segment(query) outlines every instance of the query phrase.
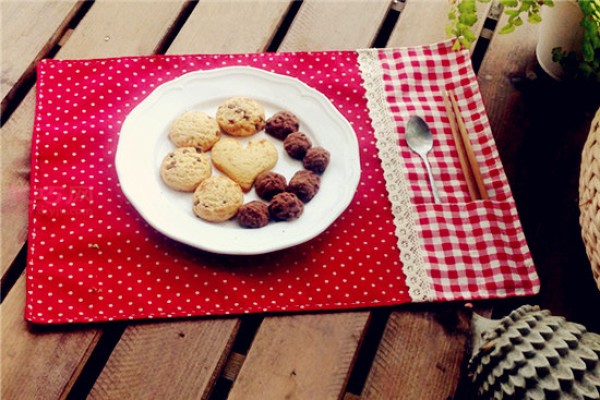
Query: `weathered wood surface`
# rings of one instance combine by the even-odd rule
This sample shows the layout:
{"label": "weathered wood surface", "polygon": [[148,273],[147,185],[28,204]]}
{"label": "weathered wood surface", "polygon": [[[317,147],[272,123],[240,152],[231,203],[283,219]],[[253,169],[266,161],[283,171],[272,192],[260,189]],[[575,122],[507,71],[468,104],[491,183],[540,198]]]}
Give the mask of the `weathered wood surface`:
{"label": "weathered wood surface", "polygon": [[230,393],[229,399],[247,400],[272,398],[277,399],[336,399],[342,396],[362,337],[368,320],[368,313],[343,313],[274,317],[265,319],[257,333],[249,352]]}
{"label": "weathered wood surface", "polygon": [[46,56],[58,42],[72,18],[83,5],[75,0],[69,0],[54,3],[46,2],[27,2],[5,1],[0,2],[0,11],[3,41],[1,50],[2,60],[0,93],[2,101],[1,112],[4,113],[9,102],[12,98],[15,90],[19,88],[24,82],[32,77],[36,62]]}
{"label": "weathered wood surface", "polygon": [[[470,335],[469,314],[466,310],[459,312],[455,309],[434,311],[399,311],[392,313],[388,321],[361,398],[366,399],[439,399],[452,398],[459,382],[465,347],[465,339]],[[426,341],[421,339],[427,337]],[[408,352],[410,356],[405,356]]]}
{"label": "weathered wood surface", "polygon": [[[525,301],[548,308],[554,313],[583,324],[592,331],[600,332],[600,319],[590,309],[600,306],[600,293],[595,286],[589,261],[586,257],[579,224],[578,183],[581,153],[594,114],[600,105],[600,94],[595,87],[581,87],[553,81],[543,74],[535,60],[538,25],[523,25],[510,35],[495,35],[492,39],[478,75],[482,94],[500,155],[510,182],[527,239],[542,283],[539,295]],[[503,316],[525,300],[515,299],[497,304],[496,313]],[[506,16],[502,16],[497,26],[502,27],[506,22]]]}
{"label": "weathered wood surface", "polygon": [[[454,397],[462,377],[468,336],[468,311],[457,305],[404,306],[378,311],[375,324],[372,311],[245,318],[201,319],[87,327],[34,328],[23,321],[25,281],[22,275],[6,294],[0,309],[2,321],[2,398],[84,398],[131,398],[295,398],[410,399]],[[344,49],[369,47],[373,45],[404,46],[443,41],[448,2],[444,0],[394,2],[386,0],[340,2],[332,0],[283,1],[239,1],[206,0],[198,2],[129,2],[97,1],[86,5],[79,21],[72,21],[80,5],[63,6],[61,17],[43,23],[52,27],[43,41],[22,54],[24,68],[5,82],[3,61],[2,93],[25,91],[34,60],[58,42],[62,45],[55,58],[82,58],[161,53],[169,54]],[[548,284],[536,301],[590,326],[594,319],[582,312],[582,304],[600,304],[592,284],[582,284],[590,270],[576,229],[576,164],[588,114],[569,108],[569,115],[577,118],[573,125],[545,123],[541,99],[525,89],[540,90],[525,77],[533,52],[535,27],[522,27],[514,35],[493,36],[481,65],[479,81],[501,157],[504,162],[543,282]],[[2,221],[1,274],[22,270],[24,260],[16,258],[26,241],[29,157],[35,100],[33,89],[21,101],[9,103],[14,111],[2,128]],[[543,169],[558,170],[553,162],[567,162],[552,190],[540,187],[553,178]],[[525,300],[498,302],[500,313]],[[490,5],[479,11],[482,18],[488,13]],[[540,138],[543,154],[536,155]],[[544,135],[549,128],[554,130],[549,139]],[[562,217],[550,219],[544,212]],[[568,291],[558,285],[566,281]]]}

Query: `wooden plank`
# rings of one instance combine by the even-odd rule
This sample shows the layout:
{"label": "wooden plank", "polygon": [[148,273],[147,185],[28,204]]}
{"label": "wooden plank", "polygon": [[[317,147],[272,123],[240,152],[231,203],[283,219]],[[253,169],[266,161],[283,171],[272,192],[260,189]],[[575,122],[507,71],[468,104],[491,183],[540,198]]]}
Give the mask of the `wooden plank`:
{"label": "wooden plank", "polygon": [[58,53],[57,58],[76,58],[80,59],[109,57],[118,56],[151,54],[155,53],[162,43],[165,35],[169,33],[186,4],[185,0],[161,1],[128,2],[104,0],[96,2],[83,21],[85,29],[81,29],[81,25],[74,30],[66,46]]}
{"label": "wooden plank", "polygon": [[348,367],[353,364],[358,346],[369,318],[369,313],[348,313],[313,315],[299,315],[269,318],[265,319],[256,336],[245,361],[228,397],[229,400],[241,399],[246,400],[270,398],[275,399],[336,399],[341,397],[348,378]]}
{"label": "wooden plank", "polygon": [[[583,324],[591,331],[600,332],[600,321],[596,314],[588,311],[590,304],[600,304],[600,294],[592,278],[590,266],[582,244],[577,199],[581,152],[589,131],[591,120],[599,104],[597,88],[556,82],[544,76],[537,67],[535,53],[539,25],[525,24],[509,35],[497,35],[492,39],[479,73],[480,86],[498,149],[510,182],[525,232],[541,282],[541,289],[535,303],[569,320]],[[519,298],[496,307],[503,316],[522,302]],[[498,26],[503,26],[507,19],[503,15]]]}
{"label": "wooden plank", "polygon": [[241,53],[265,51],[272,39],[277,29],[281,24],[292,2],[285,0],[253,1],[245,0],[241,1],[223,0],[202,0],[195,8],[167,51],[171,54],[190,52],[201,53]]}
{"label": "wooden plank", "polygon": [[1,376],[0,399],[58,399],[64,396],[66,388],[72,385],[76,371],[80,371],[86,359],[100,338],[101,331],[97,329],[89,329],[78,331],[61,328],[56,330],[45,328],[36,328],[27,324],[23,318],[23,312],[25,305],[25,278],[23,275],[16,283],[7,299],[0,306],[0,333],[2,338],[1,355]]}
{"label": "wooden plank", "polygon": [[326,0],[305,0],[280,46],[278,51],[323,50],[338,50],[370,47],[374,41],[391,3],[391,0],[370,0],[366,1],[356,0],[348,1]]}
{"label": "wooden plank", "polygon": [[239,326],[239,320],[228,320],[196,321],[185,321],[173,323],[159,323],[135,325],[128,326],[88,397],[90,399],[141,399],[145,398],[182,399],[192,399],[207,398],[217,377],[214,371],[221,371],[233,341],[234,335]]}
{"label": "wooden plank", "polygon": [[[222,320],[173,322],[127,327],[123,335],[91,391],[90,398],[97,399],[122,398],[171,398],[186,399],[207,398],[210,394],[215,381],[225,366],[226,358],[239,327],[240,319],[224,319]],[[167,54],[208,53],[230,48],[243,52],[266,49],[272,37],[272,33],[264,29],[264,25],[274,30],[284,17],[290,3],[278,2],[274,8],[271,3],[238,3],[242,9],[232,14],[230,4],[207,1],[198,4],[169,48]],[[218,27],[228,27],[238,34],[222,34]],[[235,27],[244,26],[245,34],[239,34]],[[177,336],[179,331],[185,332],[185,340]]]}
{"label": "wooden plank", "polygon": [[[517,109],[521,106],[521,93],[515,86],[511,77],[523,76],[535,64],[535,48],[537,41],[537,31],[540,25],[524,24],[511,34],[498,34],[493,37],[487,50],[478,75],[480,88],[494,137],[504,165],[505,170],[511,182],[517,177],[520,154],[518,150],[522,145],[523,135],[517,134],[527,122],[527,116]],[[507,17],[503,16],[499,21],[499,26],[503,26],[507,21]]]}
{"label": "wooden plank", "polygon": [[48,53],[57,43],[72,17],[76,14],[82,4],[75,0],[67,0],[59,2],[19,1],[7,0],[0,2],[0,10],[2,30],[1,41],[1,52],[2,56],[1,71],[1,84],[0,91],[2,100],[1,113],[5,111],[7,105],[18,86],[33,75],[36,63]]}
{"label": "wooden plank", "polygon": [[[46,331],[42,336],[36,329],[23,322],[23,303],[25,295],[25,279],[22,275],[16,287],[7,294],[2,306],[2,393],[19,394],[5,398],[19,398],[54,399],[66,395],[98,339],[99,331],[95,329],[67,330],[63,328],[61,332]],[[179,2],[145,3],[96,2],[79,25],[70,39],[57,54],[57,58],[94,57],[152,53],[179,15],[184,4],[183,0]],[[2,215],[2,253],[3,269],[10,262],[11,254],[6,254],[5,240],[10,239],[11,250],[16,252],[22,246],[27,223],[27,202],[20,204],[15,200],[5,205],[5,188],[10,188],[16,199],[28,192],[27,172],[35,105],[35,94],[33,89],[12,115],[2,131],[2,188],[3,192]],[[97,41],[107,35],[120,40]],[[6,220],[7,215],[14,219]],[[13,165],[20,166],[16,170]],[[34,394],[29,396],[23,392]]]}
{"label": "wooden plank", "polygon": [[31,140],[35,100],[35,95],[32,91],[24,100],[9,119],[0,131],[0,165],[1,171],[0,204],[0,246],[2,250],[0,256],[0,271],[3,281],[9,268],[26,241],[27,237],[29,190],[30,156]]}
{"label": "wooden plank", "polygon": [[[448,14],[451,6],[449,0],[407,0],[396,25],[390,36],[386,47],[404,47],[433,43],[449,39],[446,35],[446,26],[448,23]],[[479,3],[478,6],[478,22],[473,29],[477,36],[482,28],[485,17],[488,13],[492,3],[486,4]]]}
{"label": "wooden plank", "polygon": [[[387,324],[370,372],[360,399],[416,399],[446,399],[454,397],[454,392],[459,382],[465,347],[465,340],[470,333],[468,313],[445,305],[434,311],[400,311],[392,313]],[[435,308],[431,306],[428,310]]]}

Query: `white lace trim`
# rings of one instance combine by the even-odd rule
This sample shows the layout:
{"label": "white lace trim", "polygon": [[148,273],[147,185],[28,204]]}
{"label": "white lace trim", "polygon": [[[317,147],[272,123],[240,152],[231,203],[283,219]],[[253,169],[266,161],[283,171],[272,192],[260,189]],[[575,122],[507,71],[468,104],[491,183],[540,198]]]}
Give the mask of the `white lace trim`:
{"label": "white lace trim", "polygon": [[422,247],[413,214],[414,209],[410,202],[409,189],[401,163],[398,158],[400,151],[397,141],[396,127],[393,119],[390,114],[386,100],[383,78],[383,72],[378,55],[378,50],[372,49],[358,50],[358,61],[366,92],[367,103],[370,117],[372,121],[378,151],[382,164],[386,186],[391,204],[396,230],[397,244],[400,251],[400,257],[411,299],[416,302],[432,301],[435,297],[431,279],[426,269],[426,264],[421,251]]}

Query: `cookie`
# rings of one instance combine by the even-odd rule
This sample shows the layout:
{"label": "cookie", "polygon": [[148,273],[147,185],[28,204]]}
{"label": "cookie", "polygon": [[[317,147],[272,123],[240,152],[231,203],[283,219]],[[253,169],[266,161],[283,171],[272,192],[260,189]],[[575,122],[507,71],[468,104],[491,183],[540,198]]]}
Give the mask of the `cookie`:
{"label": "cookie", "polygon": [[259,139],[251,140],[245,148],[238,140],[231,138],[224,138],[215,144],[211,152],[214,166],[234,181],[238,183],[244,192],[248,192],[252,187],[255,180],[258,175],[273,168],[276,164],[278,159],[278,153],[276,147],[268,139]]}
{"label": "cookie", "polygon": [[265,115],[263,106],[255,100],[247,97],[235,97],[227,100],[217,108],[216,119],[221,129],[225,132],[233,136],[240,137],[250,136],[264,129],[265,125]]}
{"label": "cookie", "polygon": [[244,201],[244,195],[239,185],[227,177],[220,175],[216,175],[208,178],[199,185],[194,192],[193,197],[193,211],[196,216],[207,221],[214,222],[220,222],[225,221],[235,216],[238,210],[242,205]]}
{"label": "cookie", "polygon": [[241,205],[236,217],[240,226],[251,229],[258,228],[265,226],[269,223],[270,217],[267,204],[257,200]]}
{"label": "cookie", "polygon": [[309,202],[317,193],[320,187],[320,176],[313,172],[308,170],[302,170],[295,173],[290,180],[287,189],[288,191],[297,195],[297,197],[305,203]]}
{"label": "cookie", "polygon": [[287,186],[287,182],[285,177],[277,172],[271,171],[267,171],[258,175],[255,180],[254,187],[257,195],[261,198],[266,200],[270,200],[273,196],[286,190]]}
{"label": "cookie", "polygon": [[164,183],[171,188],[178,191],[191,192],[204,180],[212,174],[212,168],[209,156],[205,154],[198,149],[193,147],[181,147],[174,150],[165,156],[161,164],[160,171],[160,175]]}
{"label": "cookie", "polygon": [[310,147],[307,151],[302,161],[304,168],[318,174],[322,174],[328,166],[330,159],[330,153],[325,149],[321,147]]}
{"label": "cookie", "polygon": [[178,116],[172,123],[169,133],[170,140],[178,147],[186,147],[190,146],[199,148],[205,152],[209,150],[220,139],[221,133],[217,120],[202,111],[188,111]]}
{"label": "cookie", "polygon": [[270,215],[274,220],[285,221],[293,220],[299,218],[303,212],[304,206],[302,202],[295,194],[288,192],[283,192],[274,196],[269,203],[268,207]]}
{"label": "cookie", "polygon": [[298,160],[302,160],[306,154],[308,150],[312,147],[312,143],[308,137],[308,136],[303,133],[299,132],[292,132],[284,139],[283,144],[285,150],[288,154],[291,157]]}
{"label": "cookie", "polygon": [[270,118],[266,121],[265,132],[276,138],[281,140],[285,139],[288,135],[299,130],[299,121],[295,114],[288,111],[281,111],[276,113]]}

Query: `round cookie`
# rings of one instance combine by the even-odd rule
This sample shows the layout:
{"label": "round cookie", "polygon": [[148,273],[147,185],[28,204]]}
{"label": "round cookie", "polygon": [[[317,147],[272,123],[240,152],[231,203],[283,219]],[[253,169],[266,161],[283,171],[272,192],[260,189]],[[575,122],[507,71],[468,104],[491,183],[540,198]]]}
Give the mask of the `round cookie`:
{"label": "round cookie", "polygon": [[276,113],[270,118],[266,121],[265,132],[276,138],[283,140],[290,134],[299,130],[299,121],[295,114],[291,112],[287,111],[281,111]]}
{"label": "round cookie", "polygon": [[219,175],[215,175],[208,178],[199,185],[194,192],[193,197],[193,211],[196,216],[207,221],[214,222],[220,222],[225,221],[235,216],[238,210],[242,205],[244,201],[244,196],[241,187],[236,183],[227,177]]}
{"label": "round cookie", "polygon": [[214,144],[219,140],[221,133],[218,123],[214,118],[201,111],[195,111],[191,110],[179,115],[172,123],[169,133],[170,140],[178,147],[185,147],[190,146],[199,148],[205,152],[211,149]]}
{"label": "round cookie", "polygon": [[308,150],[312,147],[312,143],[308,137],[308,136],[301,132],[293,132],[286,136],[283,142],[284,149],[291,157],[295,159],[302,160],[306,154]]}
{"label": "round cookie", "polygon": [[160,175],[164,183],[171,188],[178,191],[191,192],[195,190],[198,185],[212,174],[212,169],[210,159],[208,155],[203,153],[194,147],[181,147],[175,149],[164,157],[160,169]]}
{"label": "round cookie", "polygon": [[265,128],[265,114],[263,106],[255,100],[247,97],[235,97],[227,100],[217,108],[216,119],[221,129],[232,136],[241,137],[251,136]]}
{"label": "round cookie", "polygon": [[268,208],[270,216],[275,220],[282,221],[287,221],[299,218],[303,212],[304,206],[302,202],[294,193],[287,192],[283,192],[274,196],[269,203]]}
{"label": "round cookie", "polygon": [[258,175],[255,180],[254,185],[256,194],[261,198],[266,200],[270,200],[273,196],[277,194],[285,191],[287,187],[287,183],[286,178],[282,175],[276,172],[271,171],[267,171]]}
{"label": "round cookie", "polygon": [[316,194],[320,187],[320,176],[313,172],[308,170],[302,170],[296,172],[290,180],[287,189],[290,192],[296,194],[299,199],[305,203],[309,202]]}
{"label": "round cookie", "polygon": [[302,160],[304,168],[318,174],[322,174],[328,166],[330,159],[330,153],[325,149],[321,147],[310,147],[307,151],[303,159]]}
{"label": "round cookie", "polygon": [[257,200],[255,200],[241,206],[237,214],[237,219],[240,226],[251,229],[258,228],[265,226],[269,223],[270,217],[267,204]]}

